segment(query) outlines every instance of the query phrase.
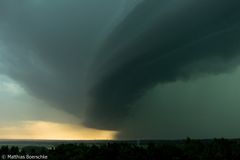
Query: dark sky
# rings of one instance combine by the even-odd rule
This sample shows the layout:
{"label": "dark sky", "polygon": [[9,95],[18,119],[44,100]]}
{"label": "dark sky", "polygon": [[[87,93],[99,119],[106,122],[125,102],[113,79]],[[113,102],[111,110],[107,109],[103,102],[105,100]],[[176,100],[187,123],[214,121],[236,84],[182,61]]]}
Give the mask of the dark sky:
{"label": "dark sky", "polygon": [[117,1],[107,0],[73,0],[69,1],[59,0],[33,0],[15,1],[1,0],[0,5],[0,40],[1,44],[0,59],[0,73],[9,77],[26,90],[28,94],[47,103],[58,110],[66,112],[81,119],[83,124],[87,127],[98,129],[119,131],[118,138],[124,139],[133,138],[183,138],[189,136],[201,138],[222,136],[233,137],[240,134],[240,129],[234,123],[240,109],[236,108],[239,101],[235,95],[240,92],[238,81],[240,72],[238,68],[239,64],[240,34],[240,2],[236,0],[181,0],[153,0],[133,1],[121,0]]}

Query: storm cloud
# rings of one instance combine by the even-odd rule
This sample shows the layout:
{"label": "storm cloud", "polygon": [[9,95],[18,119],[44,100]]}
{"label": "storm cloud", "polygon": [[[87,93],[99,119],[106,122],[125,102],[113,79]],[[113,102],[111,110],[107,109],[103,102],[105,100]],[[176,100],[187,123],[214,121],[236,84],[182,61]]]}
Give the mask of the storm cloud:
{"label": "storm cloud", "polygon": [[137,111],[136,102],[143,97],[147,91],[160,84],[166,84],[182,80],[190,80],[194,77],[201,77],[204,73],[211,74],[217,74],[231,71],[239,65],[240,37],[240,2],[236,0],[221,1],[215,0],[184,0],[180,1],[174,0],[156,0],[134,1],[121,0],[117,1],[107,0],[57,1],[49,1],[27,0],[18,2],[3,0],[0,4],[0,25],[1,47],[0,71],[18,82],[31,94],[52,104],[58,108],[82,118],[86,126],[99,129],[113,129],[124,133],[127,129],[123,126],[131,114]]}
{"label": "storm cloud", "polygon": [[[173,1],[158,1],[150,0],[142,3],[118,26],[106,41],[100,53],[107,54],[101,58],[105,61],[99,66],[97,72],[104,75],[93,91],[93,99],[94,105],[91,118],[93,126],[105,126],[109,125],[110,128],[116,126],[117,122],[121,123],[122,119],[131,111],[131,105],[144,94],[144,92],[159,83],[166,83],[175,81],[179,79],[189,79],[191,76],[206,72],[215,74],[227,71],[236,65],[239,61],[235,59],[239,54],[240,31],[239,20],[240,13],[239,11],[240,3],[236,1],[221,2],[217,1],[203,1],[187,0],[179,2]],[[109,122],[109,117],[115,120]],[[100,117],[100,121],[96,120]]]}
{"label": "storm cloud", "polygon": [[6,1],[1,1],[2,12],[1,19],[1,34],[2,50],[1,54],[2,72],[8,75],[19,82],[26,89],[32,94],[40,98],[48,101],[72,113],[80,114],[86,105],[85,94],[88,88],[88,82],[85,78],[89,72],[88,69],[91,64],[91,59],[95,56],[95,51],[101,43],[101,41],[104,37],[119,20],[124,16],[134,3],[127,3],[124,1],[115,2],[108,0],[102,2],[96,1],[73,1],[66,3],[66,1],[40,1],[36,0],[32,1],[18,1],[20,2]]}

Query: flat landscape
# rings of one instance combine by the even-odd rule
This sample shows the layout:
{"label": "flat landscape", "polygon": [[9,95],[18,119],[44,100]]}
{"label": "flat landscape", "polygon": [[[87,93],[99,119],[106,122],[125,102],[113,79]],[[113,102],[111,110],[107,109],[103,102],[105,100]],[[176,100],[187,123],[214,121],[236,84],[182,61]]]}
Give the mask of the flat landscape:
{"label": "flat landscape", "polygon": [[196,140],[188,138],[183,140],[146,140],[112,141],[71,141],[49,140],[2,140],[0,143],[0,153],[2,159],[39,159],[60,160],[64,160],[68,159],[73,160],[118,160],[227,160],[239,160],[240,156],[240,139],[223,139],[225,138],[216,139]]}

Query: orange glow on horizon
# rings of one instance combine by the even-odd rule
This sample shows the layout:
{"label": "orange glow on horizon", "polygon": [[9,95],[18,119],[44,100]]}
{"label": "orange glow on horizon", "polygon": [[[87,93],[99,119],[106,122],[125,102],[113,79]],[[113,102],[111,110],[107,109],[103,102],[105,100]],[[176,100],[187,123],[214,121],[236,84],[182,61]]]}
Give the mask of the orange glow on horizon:
{"label": "orange glow on horizon", "polygon": [[92,129],[84,127],[79,125],[73,124],[65,124],[53,122],[37,121],[24,121],[13,125],[1,126],[0,127],[0,139],[32,139],[53,140],[110,140],[114,139],[117,133],[116,131],[109,131]]}

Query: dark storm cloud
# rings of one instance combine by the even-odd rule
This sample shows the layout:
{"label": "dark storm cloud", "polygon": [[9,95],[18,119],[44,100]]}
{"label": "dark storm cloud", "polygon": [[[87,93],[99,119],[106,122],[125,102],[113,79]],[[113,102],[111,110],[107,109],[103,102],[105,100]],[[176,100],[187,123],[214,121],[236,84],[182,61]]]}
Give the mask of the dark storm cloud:
{"label": "dark storm cloud", "polygon": [[0,25],[0,31],[2,46],[6,52],[1,51],[1,61],[4,65],[3,72],[19,82],[22,85],[32,94],[40,98],[48,101],[60,107],[69,112],[79,115],[86,105],[86,98],[85,94],[89,84],[85,77],[89,73],[88,69],[95,52],[103,39],[111,29],[128,11],[135,4],[132,2],[127,4],[125,0],[116,1],[108,0],[101,1],[93,0],[82,0],[80,1],[74,0],[66,2],[65,0],[54,0],[52,1],[42,0],[6,1],[2,0],[0,6],[1,6]]}
{"label": "dark storm cloud", "polygon": [[234,58],[238,56],[240,37],[240,2],[236,0],[221,1],[215,0],[184,0],[180,1],[174,0],[146,0],[139,4],[123,21],[124,17],[136,2],[132,1],[93,0],[71,1],[27,1],[1,1],[0,33],[2,42],[7,54],[3,54],[5,67],[4,72],[20,83],[32,94],[76,115],[85,117],[85,124],[91,127],[105,129],[119,129],[129,113],[137,108],[130,108],[147,90],[159,83],[173,82],[179,79],[188,79],[193,75],[204,72],[213,73],[219,73],[233,68],[237,63]]}
{"label": "dark storm cloud", "polygon": [[98,67],[97,73],[105,75],[93,90],[92,94],[93,108],[91,108],[89,126],[100,127],[114,128],[120,124],[128,114],[136,108],[131,109],[131,105],[144,94],[144,92],[159,83],[163,83],[175,81],[178,79],[185,79],[202,72],[215,73],[219,73],[232,68],[237,63],[231,61],[239,54],[240,30],[240,26],[239,22],[240,14],[240,2],[234,0],[228,1],[187,0],[181,1],[159,1],[152,0],[144,2],[140,5],[119,25],[108,39],[101,52],[106,55],[102,57],[102,62]]}

